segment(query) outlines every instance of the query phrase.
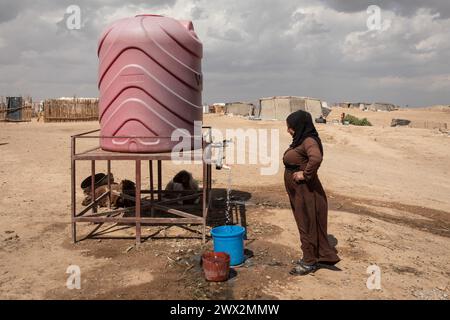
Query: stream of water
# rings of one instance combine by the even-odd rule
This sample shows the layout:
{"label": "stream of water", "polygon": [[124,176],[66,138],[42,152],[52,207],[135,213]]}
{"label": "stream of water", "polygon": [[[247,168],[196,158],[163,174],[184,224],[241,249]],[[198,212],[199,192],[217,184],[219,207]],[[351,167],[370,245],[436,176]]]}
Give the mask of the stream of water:
{"label": "stream of water", "polygon": [[232,211],[231,202],[232,182],[232,171],[230,166],[227,170],[228,172],[227,182],[226,199],[226,205],[225,209],[226,217],[226,225],[231,225],[232,223]]}

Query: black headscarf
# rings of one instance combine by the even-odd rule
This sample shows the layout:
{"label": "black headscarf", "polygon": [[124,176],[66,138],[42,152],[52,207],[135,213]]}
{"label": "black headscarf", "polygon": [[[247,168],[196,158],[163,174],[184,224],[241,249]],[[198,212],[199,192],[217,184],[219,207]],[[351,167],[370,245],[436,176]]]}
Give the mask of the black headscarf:
{"label": "black headscarf", "polygon": [[288,127],[294,130],[293,142],[290,146],[291,148],[295,148],[302,144],[306,138],[310,137],[316,140],[319,146],[320,150],[323,156],[323,148],[321,140],[312,120],[311,114],[307,112],[302,110],[297,111],[292,113],[287,117],[287,123]]}

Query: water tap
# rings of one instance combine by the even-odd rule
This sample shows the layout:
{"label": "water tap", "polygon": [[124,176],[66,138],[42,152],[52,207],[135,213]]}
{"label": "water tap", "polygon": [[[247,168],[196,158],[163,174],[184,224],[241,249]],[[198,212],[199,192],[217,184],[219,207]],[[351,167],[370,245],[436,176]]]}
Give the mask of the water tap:
{"label": "water tap", "polygon": [[231,167],[225,164],[222,164],[221,170],[222,169],[227,170],[231,170]]}
{"label": "water tap", "polygon": [[217,161],[216,159],[216,170],[220,170],[224,169],[227,170],[231,170],[231,168],[223,163],[225,158],[224,153],[225,153],[224,150],[230,142],[231,144],[232,142],[232,140],[224,140],[221,142],[217,143],[213,143],[212,146],[213,148],[217,148],[219,149]]}

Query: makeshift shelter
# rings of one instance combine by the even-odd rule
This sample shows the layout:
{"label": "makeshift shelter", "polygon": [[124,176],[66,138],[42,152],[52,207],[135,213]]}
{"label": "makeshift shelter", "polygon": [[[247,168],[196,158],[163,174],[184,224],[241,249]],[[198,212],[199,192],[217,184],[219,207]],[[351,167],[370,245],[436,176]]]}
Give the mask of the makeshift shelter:
{"label": "makeshift shelter", "polygon": [[209,113],[225,114],[225,108],[226,104],[224,103],[215,103],[210,106]]}
{"label": "makeshift shelter", "polygon": [[341,102],[343,103],[339,103],[338,102],[337,107],[344,108],[350,108],[351,104],[352,103],[346,102]]}
{"label": "makeshift shelter", "polygon": [[306,97],[284,96],[276,97],[264,98],[260,99],[260,104],[259,117],[263,120],[285,120],[290,113],[300,110],[304,110],[312,114],[313,121],[323,115],[322,110],[322,105],[319,99],[310,98]]}
{"label": "makeshift shelter", "polygon": [[7,97],[5,102],[2,101],[0,104],[0,120],[11,122],[30,122],[32,117],[32,99],[29,97],[25,98],[19,97]]}
{"label": "makeshift shelter", "polygon": [[394,111],[398,109],[395,105],[387,103],[374,103],[367,107],[367,110],[374,111]]}
{"label": "makeshift shelter", "polygon": [[322,109],[322,114],[324,118],[327,118],[330,113],[332,112],[331,108],[329,107],[327,102],[323,101],[322,101],[321,105]]}
{"label": "makeshift shelter", "polygon": [[254,112],[254,105],[250,103],[237,102],[233,102],[231,103],[226,103],[225,106],[225,114],[227,114],[239,116],[252,116]]}
{"label": "makeshift shelter", "polygon": [[395,105],[387,103],[372,103],[360,102],[356,103],[344,102],[342,103],[338,103],[337,106],[343,108],[352,108],[357,109],[357,108],[363,111],[393,111],[398,109]]}
{"label": "makeshift shelter", "polygon": [[52,99],[44,101],[44,122],[60,122],[83,121],[97,121],[99,118],[98,99],[94,98],[77,98],[68,98]]}

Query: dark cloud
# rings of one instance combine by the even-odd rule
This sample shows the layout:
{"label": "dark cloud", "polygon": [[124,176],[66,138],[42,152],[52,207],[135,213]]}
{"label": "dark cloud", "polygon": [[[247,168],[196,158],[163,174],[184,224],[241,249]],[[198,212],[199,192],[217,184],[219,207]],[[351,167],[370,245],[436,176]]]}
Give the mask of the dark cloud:
{"label": "dark cloud", "polygon": [[0,4],[0,24],[15,19],[23,8],[27,6],[28,2],[28,1],[19,2],[17,1],[11,1],[3,0]]}
{"label": "dark cloud", "polygon": [[[196,31],[204,44],[204,102],[219,102],[256,99],[264,96],[281,95],[302,95],[319,97],[330,101],[349,100],[374,101],[382,100],[399,104],[420,105],[450,102],[450,66],[447,61],[450,54],[450,19],[445,19],[449,7],[443,2],[431,0],[423,3],[442,15],[440,19],[433,18],[433,13],[417,12],[421,5],[420,1],[282,0],[217,0],[128,1],[110,0],[52,0],[18,1],[2,4],[0,10],[0,95],[19,94],[30,94],[38,98],[78,95],[95,97],[98,93],[96,83],[98,63],[96,52],[98,38],[105,26],[114,20],[139,13],[160,13],[184,19],[193,19]],[[379,4],[382,8],[391,8],[382,17],[392,22],[384,32],[367,31],[365,12],[369,4]],[[82,15],[82,29],[70,31],[65,28],[66,8],[74,3],[80,6]]]}

